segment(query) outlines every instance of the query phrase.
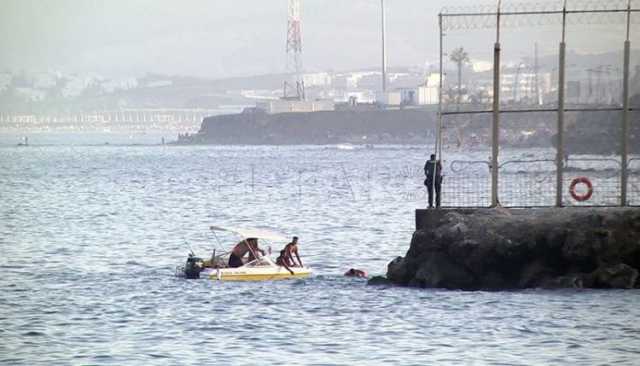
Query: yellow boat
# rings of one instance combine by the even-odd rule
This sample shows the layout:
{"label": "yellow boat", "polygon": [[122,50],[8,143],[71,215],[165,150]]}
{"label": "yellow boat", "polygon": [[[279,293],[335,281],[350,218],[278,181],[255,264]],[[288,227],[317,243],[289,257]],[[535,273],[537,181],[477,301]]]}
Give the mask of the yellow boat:
{"label": "yellow boat", "polygon": [[[180,269],[186,278],[208,278],[212,280],[229,281],[254,281],[277,280],[308,277],[313,271],[308,267],[289,267],[292,273],[284,267],[276,264],[268,255],[261,256],[260,253],[252,253],[257,258],[239,267],[232,268],[228,266],[230,251],[223,251],[219,255],[214,248],[211,259],[203,259],[195,256],[193,252],[189,255],[186,265]],[[281,242],[283,247],[288,241],[284,236],[269,230],[245,228],[238,228],[211,226],[210,228],[220,245],[216,232],[230,232],[245,240],[253,238],[273,243]],[[269,245],[268,249],[269,255],[272,249]]]}

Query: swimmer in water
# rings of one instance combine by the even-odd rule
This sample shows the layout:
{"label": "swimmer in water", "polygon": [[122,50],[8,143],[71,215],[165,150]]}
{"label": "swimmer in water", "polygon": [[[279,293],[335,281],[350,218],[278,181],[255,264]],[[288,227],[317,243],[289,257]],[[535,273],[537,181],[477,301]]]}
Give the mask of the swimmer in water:
{"label": "swimmer in water", "polygon": [[351,277],[365,278],[367,277],[367,273],[365,271],[357,269],[351,268],[346,273],[345,271],[344,276]]}

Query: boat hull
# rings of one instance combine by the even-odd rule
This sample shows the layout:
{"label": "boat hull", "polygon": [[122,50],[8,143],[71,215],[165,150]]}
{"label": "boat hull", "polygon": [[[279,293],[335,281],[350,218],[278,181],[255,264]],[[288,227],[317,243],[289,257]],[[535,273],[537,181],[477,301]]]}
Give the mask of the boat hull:
{"label": "boat hull", "polygon": [[308,268],[292,268],[294,275],[282,267],[275,268],[271,267],[257,268],[248,268],[240,267],[238,268],[208,269],[202,272],[201,276],[214,280],[225,281],[267,281],[300,278],[306,278],[311,274],[311,270]]}

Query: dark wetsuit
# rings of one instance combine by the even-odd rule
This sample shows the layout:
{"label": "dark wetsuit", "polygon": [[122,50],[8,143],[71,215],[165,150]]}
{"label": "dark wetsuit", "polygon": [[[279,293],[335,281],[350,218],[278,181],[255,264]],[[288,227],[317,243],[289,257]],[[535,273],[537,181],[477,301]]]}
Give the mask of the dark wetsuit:
{"label": "dark wetsuit", "polygon": [[[435,187],[436,203],[436,207],[440,207],[440,202],[442,179],[442,169],[440,161],[428,160],[425,164],[424,170],[426,177],[424,183],[427,188],[428,198],[428,203],[430,208],[433,207],[433,191]],[[436,179],[434,185],[434,174]]]}
{"label": "dark wetsuit", "polygon": [[241,258],[232,253],[229,258],[229,262],[228,263],[229,267],[234,268],[240,267],[244,265],[244,264]]}

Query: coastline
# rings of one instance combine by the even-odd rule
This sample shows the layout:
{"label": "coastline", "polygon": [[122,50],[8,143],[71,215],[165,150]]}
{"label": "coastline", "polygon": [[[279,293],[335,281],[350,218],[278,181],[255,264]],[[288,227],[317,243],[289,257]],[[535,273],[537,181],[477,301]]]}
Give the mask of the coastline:
{"label": "coastline", "polygon": [[625,207],[560,208],[512,209],[448,209],[416,211],[416,228],[409,249],[404,257],[398,257],[388,264],[387,278],[394,284],[413,287],[471,290],[514,290],[532,288],[593,288],[630,289],[639,287],[640,249],[640,207]]}

